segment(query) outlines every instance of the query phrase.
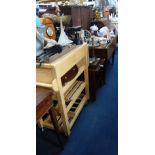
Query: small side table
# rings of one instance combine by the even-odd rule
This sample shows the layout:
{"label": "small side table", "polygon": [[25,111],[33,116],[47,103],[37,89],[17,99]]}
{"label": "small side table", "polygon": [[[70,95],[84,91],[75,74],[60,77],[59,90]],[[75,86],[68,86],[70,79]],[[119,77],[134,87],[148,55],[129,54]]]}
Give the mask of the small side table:
{"label": "small side table", "polygon": [[105,59],[101,59],[97,62],[94,62],[90,64],[89,65],[89,85],[91,85],[90,89],[89,87],[90,91],[90,100],[91,98],[94,102],[96,99],[96,94],[97,88],[101,87],[104,83],[105,85],[106,71],[106,59],[104,58]]}
{"label": "small side table", "polygon": [[53,123],[54,128],[56,132],[59,143],[62,149],[64,148],[63,145],[63,144],[60,137],[59,128],[56,118],[55,112],[52,102],[52,91],[48,89],[40,87],[36,87],[36,122],[38,122],[48,111],[49,113],[49,114]]}

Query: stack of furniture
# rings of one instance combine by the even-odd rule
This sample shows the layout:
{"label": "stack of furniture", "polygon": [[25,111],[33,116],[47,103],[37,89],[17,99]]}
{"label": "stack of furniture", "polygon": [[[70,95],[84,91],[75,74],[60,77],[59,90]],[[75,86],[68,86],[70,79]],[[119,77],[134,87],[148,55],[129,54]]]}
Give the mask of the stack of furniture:
{"label": "stack of furniture", "polygon": [[[89,92],[88,71],[88,62],[89,64],[88,55],[88,46],[85,42],[85,44],[79,45],[72,49],[67,51],[63,51],[62,53],[66,53],[60,56],[55,60],[50,60],[49,62],[40,64],[37,63],[36,74],[36,82],[37,86],[45,87],[49,89],[53,89],[55,93],[53,98],[55,103],[55,108],[57,112],[57,120],[61,130],[67,135],[70,135],[71,129],[74,123],[82,109],[85,104],[89,98]],[[40,127],[44,127],[53,128],[53,126],[49,117],[47,116],[46,118],[41,120],[40,123]],[[74,77],[69,78],[67,75],[73,75],[69,73],[71,72],[72,69],[76,74]]]}
{"label": "stack of furniture", "polygon": [[91,98],[94,102],[96,99],[96,95],[97,89],[101,87],[104,83],[105,85],[105,81],[106,67],[106,63],[105,58],[103,59],[97,60],[97,62],[90,63],[89,66],[89,84],[91,85],[90,92],[90,100]]}
{"label": "stack of furniture", "polygon": [[94,47],[95,48],[89,47],[89,53],[90,57],[93,57],[95,53],[95,57],[100,59],[97,63],[95,62],[90,64],[89,67],[89,82],[91,85],[90,93],[90,97],[94,102],[96,99],[96,93],[98,88],[105,84],[106,74],[106,66],[108,61],[109,63],[111,59],[112,61],[112,65],[114,62],[115,51],[116,43],[116,37],[114,37],[111,42],[106,45],[102,45]]}

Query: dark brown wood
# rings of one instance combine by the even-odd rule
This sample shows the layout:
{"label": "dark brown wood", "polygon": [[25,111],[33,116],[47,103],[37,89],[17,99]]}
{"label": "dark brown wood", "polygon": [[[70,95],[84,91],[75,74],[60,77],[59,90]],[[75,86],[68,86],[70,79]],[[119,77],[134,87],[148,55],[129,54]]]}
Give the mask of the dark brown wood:
{"label": "dark brown wood", "polygon": [[99,63],[96,63],[96,65],[92,64],[89,65],[89,85],[91,85],[90,90],[90,98],[95,101],[96,99],[96,92],[98,88],[102,86],[105,82],[106,67],[106,63],[105,59],[100,59]]}
{"label": "dark brown wood", "polygon": [[68,82],[74,78],[78,72],[78,69],[77,65],[76,65],[72,67],[66,74],[61,77],[62,85],[63,85],[67,82]]}
{"label": "dark brown wood", "polygon": [[52,122],[57,135],[58,140],[61,147],[63,150],[63,144],[60,137],[60,133],[58,123],[56,117],[55,111],[52,104],[52,91],[48,89],[40,87],[36,87],[36,122],[38,122],[48,111]]}
{"label": "dark brown wood", "polygon": [[81,7],[81,24],[85,30],[86,28],[88,31],[90,27],[91,17],[91,8],[87,7]]}
{"label": "dark brown wood", "polygon": [[42,118],[45,113],[51,108],[52,104],[52,94],[51,90],[45,88],[39,87],[37,87],[36,90],[36,121],[37,121]]}
{"label": "dark brown wood", "polygon": [[[112,43],[110,43],[106,46],[102,46],[94,47],[95,55],[97,57],[103,59],[105,58],[107,63],[109,60],[110,62],[111,57],[112,59],[112,65],[114,62],[115,49],[116,45],[116,38],[113,38],[111,42]],[[91,53],[93,53],[93,49],[91,48],[89,48],[89,54],[91,58],[93,54]]]}
{"label": "dark brown wood", "polygon": [[57,121],[55,111],[53,107],[52,106],[49,110],[50,117],[53,123],[54,128],[56,132],[58,140],[62,149],[64,149],[63,143],[62,143],[59,130],[59,126]]}
{"label": "dark brown wood", "polygon": [[81,26],[82,25],[81,16],[81,11],[80,7],[74,7],[71,9],[72,21],[72,26]]}
{"label": "dark brown wood", "polygon": [[104,21],[100,20],[96,20],[91,22],[91,26],[94,25],[95,25],[99,28],[97,29],[100,29],[105,26],[106,26]]}

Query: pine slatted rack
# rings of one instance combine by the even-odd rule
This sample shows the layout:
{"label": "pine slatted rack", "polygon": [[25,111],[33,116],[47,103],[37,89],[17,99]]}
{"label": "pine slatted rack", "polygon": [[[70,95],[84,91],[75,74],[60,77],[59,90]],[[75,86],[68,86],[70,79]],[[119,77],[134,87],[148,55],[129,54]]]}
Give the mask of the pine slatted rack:
{"label": "pine slatted rack", "polygon": [[[58,113],[58,121],[60,125],[60,127],[67,136],[69,136],[71,131],[71,129],[76,120],[84,105],[87,101],[89,98],[89,92],[88,71],[89,57],[88,52],[88,46],[85,42],[84,44],[78,46],[59,58],[54,61],[47,63],[43,63],[40,67],[36,67],[36,85],[52,89],[56,92],[54,97],[55,99],[58,103],[55,109]],[[70,81],[65,83],[65,85],[62,85],[61,78],[65,73],[71,69],[76,64],[78,68],[78,72],[74,78]],[[40,120],[40,125],[41,127],[45,127],[52,128],[52,126],[51,122],[48,117],[44,120]]]}

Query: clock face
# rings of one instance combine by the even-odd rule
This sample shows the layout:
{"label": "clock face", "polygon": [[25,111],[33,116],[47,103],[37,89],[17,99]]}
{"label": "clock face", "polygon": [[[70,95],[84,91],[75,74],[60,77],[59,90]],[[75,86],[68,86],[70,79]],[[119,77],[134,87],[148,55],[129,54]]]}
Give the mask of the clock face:
{"label": "clock face", "polygon": [[52,37],[53,33],[54,33],[52,27],[48,27],[46,31],[48,36],[51,37]]}

